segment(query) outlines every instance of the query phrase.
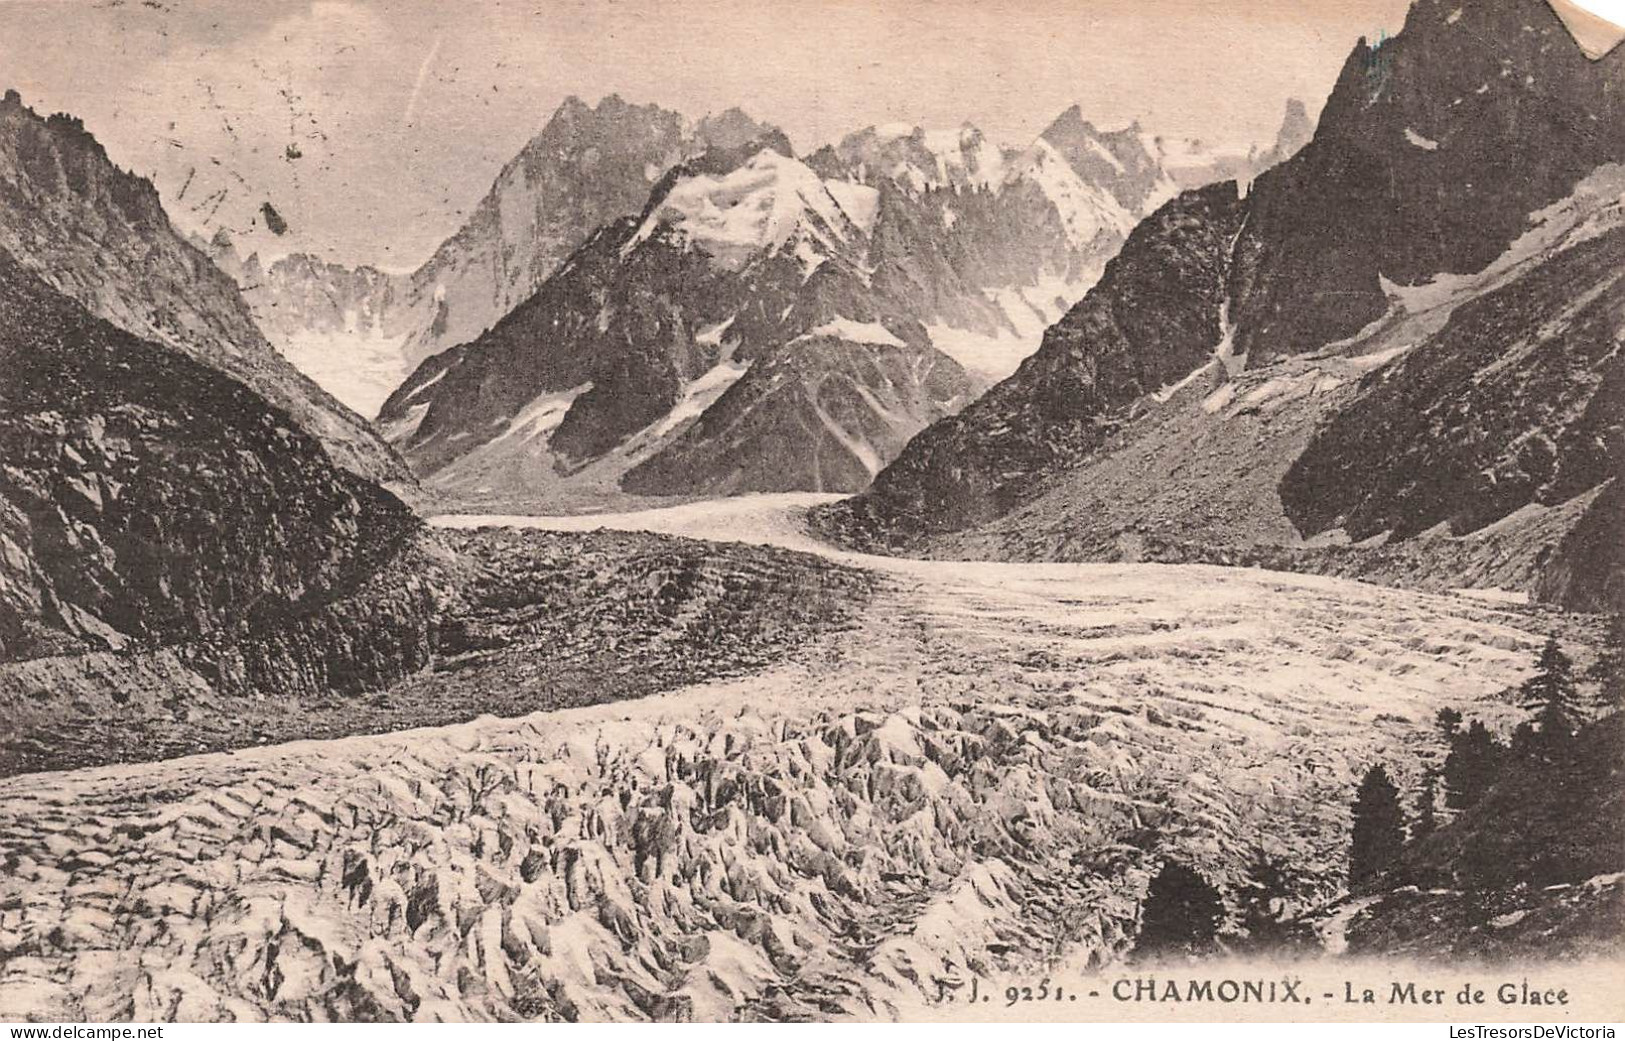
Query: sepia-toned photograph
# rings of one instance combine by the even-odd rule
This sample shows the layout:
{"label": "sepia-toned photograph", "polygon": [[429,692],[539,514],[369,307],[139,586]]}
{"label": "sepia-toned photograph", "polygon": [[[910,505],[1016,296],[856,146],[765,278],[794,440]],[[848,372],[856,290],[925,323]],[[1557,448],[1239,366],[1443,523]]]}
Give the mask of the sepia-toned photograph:
{"label": "sepia-toned photograph", "polygon": [[73,1024],[862,1023],[1161,1024],[1183,1038],[1212,1023],[1543,1024],[1610,1039],[1625,1010],[1625,26],[1560,0],[0,0],[0,1020],[11,1038],[192,1038],[191,1033],[73,1033]]}

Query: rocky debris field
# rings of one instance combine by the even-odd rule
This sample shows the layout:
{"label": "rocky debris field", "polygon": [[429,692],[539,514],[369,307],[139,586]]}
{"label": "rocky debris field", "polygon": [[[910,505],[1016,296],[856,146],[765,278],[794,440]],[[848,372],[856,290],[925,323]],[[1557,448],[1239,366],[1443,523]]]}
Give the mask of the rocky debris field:
{"label": "rocky debris field", "polygon": [[[481,715],[509,716],[633,697],[760,668],[792,652],[824,629],[848,626],[874,583],[870,575],[805,554],[632,533],[608,532],[555,533],[491,530],[443,533],[410,553],[411,590],[431,589],[437,606],[428,637],[428,668],[383,689],[270,697],[224,693],[199,673],[184,648],[43,658],[0,665],[0,775],[164,758],[201,752],[463,722]],[[388,612],[389,588],[348,601]],[[367,648],[334,649],[339,659]]]}
{"label": "rocky debris field", "polygon": [[[1525,673],[1542,638],[1527,618],[1496,605],[1323,578],[1201,566],[981,564],[843,557],[882,572],[854,627],[810,633],[797,651],[757,671],[626,701],[448,726],[24,777],[0,783],[0,1017],[59,1019],[675,1019],[887,1017],[979,972],[1118,962],[1131,944],[1147,880],[1165,858],[1183,859],[1230,893],[1257,849],[1288,860],[1297,904],[1320,905],[1342,889],[1350,797],[1361,771],[1380,760],[1410,789],[1437,741],[1431,718],[1445,704],[1492,721],[1518,712],[1496,696]],[[618,518],[619,523],[726,536],[757,503]],[[572,620],[501,614],[502,588],[489,587],[488,614],[464,613],[470,656],[490,632],[592,628]],[[468,534],[498,560],[518,545],[555,546],[559,564],[605,579],[615,552],[577,562],[567,539]],[[644,681],[602,657],[588,701],[608,701]],[[760,560],[737,547],[693,546],[699,559]],[[457,670],[423,678],[423,693],[456,690]],[[671,553],[676,545],[639,534],[627,542]],[[591,597],[580,611],[639,610]]]}

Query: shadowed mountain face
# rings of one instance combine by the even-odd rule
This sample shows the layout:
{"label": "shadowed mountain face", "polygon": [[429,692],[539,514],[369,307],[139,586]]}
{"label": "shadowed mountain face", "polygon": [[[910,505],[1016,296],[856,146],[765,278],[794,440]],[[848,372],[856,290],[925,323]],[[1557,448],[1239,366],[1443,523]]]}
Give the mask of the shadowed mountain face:
{"label": "shadowed mountain face", "polygon": [[1108,409],[1174,382],[1205,361],[1221,338],[1224,315],[1224,274],[1242,211],[1232,183],[1183,194],[1139,225],[1086,298],[1045,334],[1043,346],[1015,374],[958,415],[935,425],[913,441],[867,493],[850,505],[859,526],[892,519],[928,530],[961,528],[1000,516],[1028,494],[1033,482],[1094,448],[1109,430]]}
{"label": "shadowed mountain face", "polygon": [[1620,337],[1625,330],[1625,229],[1620,227],[1571,249],[1512,283],[1458,308],[1441,332],[1364,380],[1355,397],[1323,425],[1282,481],[1281,497],[1298,528],[1311,533],[1339,526],[1356,540],[1387,532],[1394,538],[1412,537],[1442,523],[1457,533],[1473,532],[1528,504],[1553,505],[1570,499],[1618,476],[1625,457],[1625,367],[1620,358]]}
{"label": "shadowed mountain face", "polygon": [[691,123],[675,112],[652,105],[633,105],[612,94],[593,107],[571,96],[554,113],[542,130],[503,168],[462,227],[411,274],[388,274],[366,266],[351,269],[303,256],[286,257],[262,271],[258,258],[239,259],[228,248],[211,250],[240,283],[257,319],[278,347],[350,405],[370,415],[416,364],[437,351],[478,338],[528,297],[599,227],[639,211],[657,181],[673,166],[713,148],[734,149],[769,130],[736,108]]}
{"label": "shadowed mountain face", "polygon": [[623,488],[635,494],[689,494],[724,495],[742,491],[773,492],[807,489],[852,490],[864,488],[885,459],[894,455],[925,420],[936,417],[965,399],[970,389],[962,368],[915,336],[910,344],[875,326],[870,335],[833,325],[799,336],[755,366],[665,450],[641,462],[624,477]]}
{"label": "shadowed mountain face", "polygon": [[[868,541],[896,545],[986,522],[1043,493],[1102,446],[1136,403],[1205,369],[1217,380],[1351,345],[1409,298],[1487,269],[1531,226],[1534,213],[1564,199],[1598,166],[1625,158],[1625,110],[1618,92],[1625,55],[1589,62],[1544,2],[1422,3],[1413,7],[1402,35],[1373,48],[1363,43],[1350,55],[1309,146],[1256,180],[1244,200],[1214,189],[1180,196],[1138,229],[1101,282],[1047,335],[1040,352],[974,406],[922,432],[859,500],[833,511],[831,524]],[[1620,244],[1610,236],[1565,254],[1565,266],[1508,294],[1565,323],[1562,335],[1497,319],[1493,300],[1460,314],[1458,328],[1391,373],[1342,424],[1386,431],[1375,444],[1330,432],[1293,479],[1340,483],[1322,467],[1354,466],[1368,476],[1331,496],[1351,509],[1364,497],[1362,532],[1400,521],[1405,532],[1445,518],[1410,493],[1379,507],[1377,489],[1426,484],[1449,445],[1470,443],[1483,423],[1474,408],[1496,408],[1516,377],[1484,387],[1461,376],[1482,369],[1528,377],[1515,414],[1524,418],[1591,410],[1592,419],[1548,423],[1552,448],[1495,443],[1516,490],[1484,478],[1448,477],[1461,522],[1482,525],[1526,503],[1584,492],[1620,466],[1595,440],[1606,419],[1591,405],[1617,357],[1617,309],[1600,283]],[[1424,447],[1401,442],[1420,414],[1430,418]],[[1558,358],[1531,350],[1529,336],[1558,344]],[[1297,515],[1309,535],[1327,518]]]}
{"label": "shadowed mountain face", "polygon": [[[728,447],[695,445],[701,433],[689,433],[681,465],[650,464],[638,486],[658,493],[733,486],[747,473],[755,480],[809,482],[815,490],[856,490],[882,465],[879,457],[971,393],[970,381],[957,364],[930,348],[922,328],[871,288],[864,237],[878,204],[876,190],[860,187],[835,192],[806,166],[786,155],[788,144],[771,136],[745,149],[718,150],[673,171],[656,189],[642,215],[605,226],[535,295],[479,340],[430,359],[386,403],[379,419],[421,472],[456,477],[505,458],[534,471],[531,482],[555,480],[594,465],[621,471],[657,458],[686,424],[722,398],[753,414],[745,426],[704,427],[730,440]],[[861,379],[879,371],[848,366],[837,349],[822,363],[812,340],[883,354],[893,350],[920,360],[922,368],[898,365],[888,370],[913,389],[892,398],[890,415]],[[778,410],[777,382],[794,378],[815,401],[841,386],[857,397],[862,419],[830,401],[807,412]],[[799,457],[808,435],[830,442],[825,464],[804,471]],[[801,361],[776,368],[776,382],[763,368],[793,345]],[[775,472],[771,457],[790,446],[790,453]],[[467,489],[473,493],[516,490],[510,485]],[[736,439],[744,428],[759,432],[756,439]],[[914,342],[907,347],[889,325]]]}
{"label": "shadowed mountain face", "polygon": [[1102,132],[1083,118],[1080,106],[1074,105],[1057,118],[1041,135],[1042,140],[1057,150],[1086,182],[1101,186],[1130,210],[1142,212],[1171,196],[1175,189],[1153,153],[1146,147],[1145,136],[1138,122],[1118,131]]}
{"label": "shadowed mountain face", "polygon": [[146,180],[117,169],[77,120],[62,115],[41,119],[10,91],[0,101],[0,244],[18,265],[118,327],[196,359],[247,384],[317,437],[339,465],[378,482],[412,482],[400,459],[356,416],[296,369],[266,342],[232,280],[172,228],[153,187]]}
{"label": "shadowed mountain face", "polygon": [[1238,349],[1256,361],[1310,350],[1357,332],[1387,309],[1380,278],[1407,286],[1444,274],[1482,270],[1521,234],[1531,213],[1569,194],[1577,183],[1599,165],[1625,158],[1625,99],[1620,95],[1625,53],[1594,62],[1584,55],[1550,7],[1540,0],[1462,3],[1422,0],[1413,6],[1402,33],[1374,48],[1362,43],[1350,56],[1326,105],[1315,138],[1294,160],[1261,177],[1250,197],[1248,228],[1231,278]]}
{"label": "shadowed mountain face", "polygon": [[800,161],[776,132],[734,147],[718,147],[672,169],[654,188],[640,215],[606,225],[489,334],[428,360],[386,402],[379,420],[419,473],[440,487],[473,498],[549,498],[565,486],[662,495],[792,490],[859,491],[924,425],[956,411],[1035,348],[1043,327],[1093,283],[1144,207],[1174,193],[1138,128],[1101,134],[1073,110],[1023,153],[1003,153],[970,126],[949,132],[869,127]]}
{"label": "shadowed mountain face", "polygon": [[316,439],[241,383],[172,350],[139,339],[86,312],[0,251],[0,662],[97,651],[134,653],[160,646],[179,647],[188,667],[226,692],[296,693],[355,690],[394,680],[424,664],[428,649],[428,598],[417,580],[390,570],[419,527],[409,510],[382,489],[335,466]]}
{"label": "shadowed mountain face", "polygon": [[1018,560],[1143,560],[1245,564],[1367,578],[1443,591],[1473,587],[1519,592],[1578,610],[1617,609],[1625,582],[1617,532],[1620,521],[1620,341],[1625,321],[1618,285],[1625,227],[1625,167],[1608,165],[1587,178],[1570,198],[1535,215],[1528,233],[1484,271],[1411,288],[1389,286],[1390,312],[1362,333],[1329,349],[1242,370],[1240,358],[1222,351],[1185,377],[1116,410],[1098,445],[1009,513],[968,530],[925,540],[913,548],[935,555]]}

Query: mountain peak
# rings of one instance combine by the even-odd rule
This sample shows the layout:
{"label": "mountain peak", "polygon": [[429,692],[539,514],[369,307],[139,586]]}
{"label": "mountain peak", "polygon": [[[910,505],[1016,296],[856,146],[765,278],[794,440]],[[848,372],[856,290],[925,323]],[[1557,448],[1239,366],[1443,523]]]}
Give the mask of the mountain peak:
{"label": "mountain peak", "polygon": [[1300,99],[1293,97],[1287,100],[1282,122],[1273,145],[1258,162],[1260,168],[1267,168],[1292,157],[1312,140],[1315,129],[1314,123],[1308,115],[1306,107]]}
{"label": "mountain peak", "polygon": [[1083,118],[1080,106],[1074,104],[1053,121],[1040,136],[1039,143],[1053,148],[1084,183],[1103,187],[1129,213],[1141,213],[1173,194],[1173,188],[1155,155],[1150,150],[1153,143],[1137,120],[1122,129],[1103,132]]}
{"label": "mountain peak", "polygon": [[[1355,46],[1327,101],[1311,144],[1256,182],[1250,231],[1271,236],[1278,250],[1256,282],[1271,287],[1232,309],[1238,348],[1278,352],[1283,344],[1321,344],[1350,335],[1384,312],[1389,304],[1379,279],[1410,286],[1442,275],[1480,272],[1526,230],[1529,215],[1569,194],[1597,166],[1625,159],[1625,101],[1616,89],[1625,61],[1618,53],[1595,63],[1585,56],[1545,0],[1417,0],[1397,36]],[[1341,243],[1336,252],[1325,251],[1326,242]]]}
{"label": "mountain peak", "polygon": [[756,120],[736,105],[718,114],[704,116],[695,126],[694,135],[706,148],[738,148],[765,136],[777,134],[782,137],[782,133],[774,126]]}
{"label": "mountain peak", "polygon": [[591,107],[579,95],[569,94],[558,106],[553,113],[552,120],[577,117],[591,111]]}
{"label": "mountain peak", "polygon": [[1095,136],[1097,131],[1093,124],[1083,117],[1081,106],[1075,103],[1059,114],[1043,132],[1040,136],[1052,143],[1056,143],[1058,138],[1062,140],[1074,138],[1080,135]]}
{"label": "mountain peak", "polygon": [[598,123],[622,120],[633,114],[644,113],[653,116],[676,116],[655,105],[639,106],[628,103],[616,92],[602,97],[596,105],[591,105],[575,94],[568,95],[560,104],[549,121],[548,129],[558,124],[575,125],[583,123]]}
{"label": "mountain peak", "polygon": [[235,268],[234,250],[185,237],[173,227],[151,182],[116,166],[80,120],[61,114],[42,119],[18,100],[0,106],[0,183],[5,183],[0,244],[22,265],[99,318],[234,377],[288,412],[306,430],[321,436],[333,458],[356,473],[380,480],[406,479],[403,465],[364,424],[308,381],[265,340],[231,276],[212,262],[218,256]]}
{"label": "mountain peak", "polygon": [[846,238],[854,226],[814,170],[788,154],[787,142],[759,138],[753,151],[730,169],[679,168],[670,185],[652,201],[638,231],[623,248],[623,256],[628,255],[664,225],[676,231],[686,243],[699,247],[720,266],[735,271],[760,255],[778,252],[800,232],[823,240],[830,247]]}
{"label": "mountain peak", "polygon": [[914,193],[945,186],[960,188],[997,185],[1005,178],[1003,153],[975,126],[967,121],[956,128],[933,130],[906,121],[880,125],[871,125],[847,135],[836,144],[823,146],[808,161],[823,176],[843,180],[853,180],[873,186],[888,182]]}

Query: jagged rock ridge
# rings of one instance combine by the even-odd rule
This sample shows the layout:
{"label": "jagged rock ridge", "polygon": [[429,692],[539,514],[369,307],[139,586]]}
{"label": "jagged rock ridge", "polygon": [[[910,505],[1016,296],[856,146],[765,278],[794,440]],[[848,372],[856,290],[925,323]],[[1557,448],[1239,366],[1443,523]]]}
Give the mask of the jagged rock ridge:
{"label": "jagged rock ridge", "polygon": [[[650,459],[680,434],[685,423],[719,401],[758,401],[790,368],[770,377],[768,360],[778,352],[798,352],[835,383],[868,392],[863,371],[818,363],[818,343],[833,340],[866,344],[872,352],[911,351],[931,360],[926,369],[893,368],[900,381],[916,384],[923,394],[894,400],[926,411],[894,417],[886,432],[894,446],[970,392],[970,381],[954,362],[930,349],[922,328],[870,291],[863,242],[877,192],[857,185],[839,198],[810,168],[786,155],[788,143],[772,135],[745,149],[719,150],[671,172],[656,189],[642,214],[604,227],[538,292],[478,341],[429,359],[385,405],[380,419],[421,471],[477,494],[492,490],[481,467],[509,461],[532,486],[596,464],[626,469]],[[744,451],[763,452],[775,437],[793,445],[807,419],[851,459],[822,466],[814,486],[849,489],[879,466],[862,432],[815,407],[805,415],[762,413],[753,420],[780,432]],[[713,456],[705,473],[683,465],[696,490],[733,483],[732,469],[753,466],[748,455]],[[642,479],[647,487],[668,471],[650,468]],[[802,463],[791,455],[779,463],[786,475]]]}
{"label": "jagged rock ridge", "polygon": [[[633,105],[612,94],[592,107],[573,95],[559,106],[542,130],[503,168],[462,227],[413,272],[396,274],[363,265],[353,269],[304,256],[283,257],[261,275],[257,259],[225,258],[224,267],[235,269],[257,319],[280,349],[352,407],[371,415],[414,366],[436,351],[476,339],[527,297],[600,226],[638,211],[667,169],[710,148],[735,148],[769,129],[736,108],[692,122],[656,105]],[[331,310],[320,305],[323,297],[334,301]]]}
{"label": "jagged rock ridge", "polygon": [[289,363],[266,342],[233,282],[171,226],[154,188],[146,180],[116,168],[78,120],[62,114],[43,119],[23,105],[15,90],[0,98],[0,243],[19,265],[122,329],[195,358],[244,382],[288,413],[345,467],[372,480],[408,484],[413,480],[398,457],[357,417]]}
{"label": "jagged rock ridge", "polygon": [[384,490],[335,466],[316,440],[241,383],[179,353],[134,337],[85,311],[0,250],[0,556],[0,661],[109,652],[128,657],[167,647],[181,662],[180,671],[225,693],[267,695],[364,690],[395,680],[425,664],[430,645],[428,592],[401,560],[413,544],[420,524],[406,507]]}
{"label": "jagged rock ridge", "polygon": [[557,494],[560,483],[645,494],[708,494],[768,490],[858,490],[924,424],[956,410],[1032,348],[1021,346],[1092,283],[1144,207],[1174,193],[1137,127],[1101,134],[1073,110],[1023,153],[1003,153],[970,126],[951,132],[869,127],[798,161],[781,135],[764,135],[745,148],[719,148],[675,168],[656,186],[641,216],[607,225],[490,334],[426,361],[379,413],[389,435],[435,485],[474,497]]}
{"label": "jagged rock ridge", "polygon": [[[1438,336],[1412,359],[1368,378],[1386,381],[1325,435],[1282,492],[1304,537],[1338,525],[1336,514],[1356,516],[1360,535],[1383,529],[1376,516],[1394,518],[1402,536],[1452,518],[1458,535],[1527,505],[1548,505],[1595,489],[1621,467],[1608,389],[1617,378],[1617,312],[1601,282],[1620,247],[1610,235],[1535,259],[1559,265],[1460,313],[1452,329],[1439,332],[1455,306],[1432,306],[1465,280],[1485,294],[1506,282],[1482,277],[1500,261],[1522,263],[1517,242],[1601,166],[1625,158],[1625,112],[1615,90],[1624,59],[1586,60],[1547,6],[1539,2],[1445,4],[1424,0],[1413,7],[1403,33],[1375,49],[1363,43],[1351,54],[1309,146],[1256,180],[1245,198],[1213,205],[1213,190],[1182,196],[1140,227],[1099,286],[1050,331],[1039,353],[976,405],[918,436],[862,498],[830,515],[830,527],[875,543],[899,545],[989,521],[1044,493],[1118,435],[1133,411],[1193,381],[1206,393],[1245,373],[1262,401],[1285,384],[1268,387],[1270,367],[1327,353],[1372,354],[1376,365],[1426,338]],[[1513,403],[1515,413],[1540,418],[1537,430],[1498,431],[1476,449],[1494,412]],[[1437,478],[1448,483],[1449,518],[1413,493]],[[1161,260],[1131,269],[1136,247],[1165,226]],[[1384,332],[1408,307],[1434,316],[1395,340]],[[1539,328],[1487,319],[1499,306],[1542,316]],[[1352,442],[1354,425],[1383,432],[1384,453]],[[1366,475],[1342,489],[1334,472],[1340,458]],[[1216,412],[1240,407],[1246,386],[1231,399],[1210,402]],[[1171,490],[1200,488],[1189,470]],[[1507,371],[1486,383],[1460,374]],[[1314,507],[1316,481],[1331,505]],[[1124,343],[1139,345],[1123,365]],[[1490,476],[1466,476],[1479,463]],[[1519,584],[1543,584],[1525,571]]]}

